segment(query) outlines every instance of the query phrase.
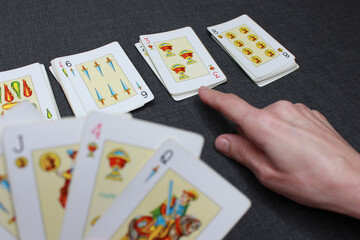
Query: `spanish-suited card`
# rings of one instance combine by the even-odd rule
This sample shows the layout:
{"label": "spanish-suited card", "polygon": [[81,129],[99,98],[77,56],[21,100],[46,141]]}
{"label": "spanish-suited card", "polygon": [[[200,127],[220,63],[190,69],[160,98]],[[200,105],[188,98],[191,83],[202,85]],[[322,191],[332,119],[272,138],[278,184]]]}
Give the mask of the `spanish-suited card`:
{"label": "spanish-suited card", "polygon": [[208,86],[213,87],[226,81],[226,77],[204,46],[191,27],[183,28],[167,32],[140,36],[140,40],[168,91],[169,91],[171,95],[180,95],[191,92],[196,92],[202,86]]}
{"label": "spanish-suited card", "polygon": [[295,61],[295,56],[279,43],[247,15],[243,15],[239,17],[224,23],[209,27],[208,29],[212,36],[224,49],[244,70],[255,82],[260,82],[272,78],[276,81],[279,77],[274,76],[285,72],[289,73],[299,68]]}
{"label": "spanish-suited card", "polygon": [[247,198],[212,169],[173,140],[169,140],[161,146],[142,169],[90,232],[86,239],[126,239],[131,240],[154,239],[222,239],[245,213],[250,208],[250,202]]}
{"label": "spanish-suited card", "polygon": [[20,102],[25,101],[31,102],[42,115],[48,119],[59,119],[60,117],[47,74],[43,65],[38,63],[35,63],[30,65],[11,70],[0,72],[0,107],[1,105],[0,115],[6,114],[7,111]]}
{"label": "spanish-suited card", "polygon": [[[6,168],[5,159],[3,152],[2,144],[0,144],[0,233],[1,239],[12,240],[18,239],[19,237],[17,229],[16,218],[12,201],[11,194],[10,182],[8,177],[8,173]],[[18,104],[9,110],[7,114],[0,118],[0,134],[2,134],[3,129],[10,126],[39,121],[43,120],[43,117],[40,112],[38,112],[31,102],[26,101]]]}
{"label": "spanish-suited card", "polygon": [[169,138],[175,139],[192,153],[196,156],[200,155],[204,141],[201,135],[183,130],[135,119],[124,119],[114,115],[95,112],[89,115],[84,128],[84,133],[77,160],[76,171],[74,175],[65,216],[61,237],[61,239],[83,239],[104,213],[147,161],[161,144]]}
{"label": "spanish-suited card", "polygon": [[[154,98],[152,93],[117,41],[101,47],[87,52],[59,58],[51,61],[53,69],[61,80],[66,92],[70,91],[69,97],[75,96],[74,91],[80,100],[86,112],[95,111],[118,113],[123,113],[131,111],[142,106]],[[76,115],[76,109],[72,109]],[[69,102],[73,101],[70,97]]]}
{"label": "spanish-suited card", "polygon": [[59,239],[64,213],[68,198],[69,189],[74,169],[77,151],[80,141],[84,119],[80,118],[72,118],[59,121],[47,122],[40,122],[5,128],[2,140],[4,146],[5,158],[8,170],[9,179],[11,183],[11,193],[14,205],[19,235],[21,239]]}

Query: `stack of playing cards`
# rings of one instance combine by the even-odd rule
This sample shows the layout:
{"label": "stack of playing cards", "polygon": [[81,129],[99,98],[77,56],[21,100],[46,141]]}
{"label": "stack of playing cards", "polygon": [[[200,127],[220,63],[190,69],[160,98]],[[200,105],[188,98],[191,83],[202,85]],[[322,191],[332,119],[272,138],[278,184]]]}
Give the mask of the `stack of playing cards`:
{"label": "stack of playing cards", "polygon": [[[50,239],[137,239],[219,239],[223,238],[226,234],[249,208],[251,204],[247,198],[199,159],[204,141],[203,137],[198,134],[141,120],[132,119],[130,115],[113,115],[97,112],[89,114],[87,118],[70,118],[62,120],[44,122],[34,108],[22,103],[15,107],[4,118],[0,119],[0,129],[2,145],[0,149],[0,239],[35,239],[39,240]],[[18,123],[25,120],[26,113],[27,123]]]}
{"label": "stack of playing cards", "polygon": [[117,41],[104,46],[90,51],[69,56],[62,57],[52,60],[50,69],[62,87],[76,117],[77,116],[84,116],[91,111],[98,111],[112,113],[125,113],[140,107],[149,101],[153,100],[154,96]]}
{"label": "stack of playing cards", "polygon": [[295,61],[295,56],[293,55],[250,18],[246,14],[227,22],[209,27],[208,28],[213,38],[240,66],[259,87],[264,86],[294,71],[299,68]]}
{"label": "stack of playing cards", "polygon": [[45,68],[42,64],[36,63],[30,65],[8,71],[0,72],[0,104],[1,108],[0,113],[1,116],[14,106],[23,101],[28,101],[32,103],[35,108],[39,111],[48,119],[58,119],[60,117],[56,103]]}
{"label": "stack of playing cards", "polygon": [[176,102],[197,94],[198,90],[201,86],[205,86],[212,88],[226,81],[226,77],[204,46],[191,27],[186,27],[176,30],[155,34],[140,36],[140,42],[135,45],[166,89],[167,89]]}

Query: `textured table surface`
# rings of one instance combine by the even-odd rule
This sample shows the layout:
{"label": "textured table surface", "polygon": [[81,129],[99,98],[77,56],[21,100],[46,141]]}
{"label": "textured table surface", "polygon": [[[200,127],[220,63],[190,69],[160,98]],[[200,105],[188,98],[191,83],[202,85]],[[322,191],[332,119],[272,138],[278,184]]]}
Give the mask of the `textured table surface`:
{"label": "textured table surface", "polygon": [[[192,27],[227,77],[227,83],[220,85],[215,89],[236,94],[257,107],[264,107],[278,100],[284,99],[295,103],[301,102],[323,113],[344,138],[356,149],[360,152],[360,63],[360,52],[358,47],[360,38],[359,0],[327,1],[269,1],[261,0],[243,1],[239,0],[227,1],[147,1],[131,0],[111,1],[107,0],[97,1],[39,1],[0,0],[0,72],[37,62],[43,63],[47,68],[55,57],[78,53],[102,46],[113,41],[119,42],[156,97],[152,102],[133,112],[134,117],[181,128],[202,134],[206,140],[202,156],[203,160],[250,198],[252,202],[252,207],[227,236],[227,239],[357,239],[360,235],[360,221],[337,214],[302,206],[276,194],[262,186],[249,170],[216,152],[213,145],[214,140],[220,133],[235,132],[235,126],[224,119],[221,115],[202,104],[197,96],[178,102],[173,100],[134,47],[141,34],[162,32],[188,26]],[[263,88],[257,87],[242,70],[211,38],[206,27],[230,20],[246,13],[296,56],[300,69]],[[63,117],[74,115],[60,86],[48,71],[49,76],[59,110]]]}

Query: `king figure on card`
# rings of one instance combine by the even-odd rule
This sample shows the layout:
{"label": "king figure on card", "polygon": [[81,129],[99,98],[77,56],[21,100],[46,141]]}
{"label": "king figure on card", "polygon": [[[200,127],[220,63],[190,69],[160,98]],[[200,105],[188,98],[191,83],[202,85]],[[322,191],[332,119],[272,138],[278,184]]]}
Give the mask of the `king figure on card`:
{"label": "king figure on card", "polygon": [[[199,220],[189,215],[186,215],[187,210],[191,201],[195,201],[198,197],[198,193],[194,190],[184,190],[180,198],[178,198],[172,194],[172,180],[170,183],[168,195],[172,196],[166,200],[158,207],[151,212],[151,216],[144,216],[138,217],[132,220],[129,226],[129,231],[127,235],[122,238],[122,240],[138,240],[142,239],[155,240],[159,239],[164,240],[177,240],[184,236],[188,236],[193,232],[199,229],[201,224]],[[167,200],[171,198],[171,201]]]}

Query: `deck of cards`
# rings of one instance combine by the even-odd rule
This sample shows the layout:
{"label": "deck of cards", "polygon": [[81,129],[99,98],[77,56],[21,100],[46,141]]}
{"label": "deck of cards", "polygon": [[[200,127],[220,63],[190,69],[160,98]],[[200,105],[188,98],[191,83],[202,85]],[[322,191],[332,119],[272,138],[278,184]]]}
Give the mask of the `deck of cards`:
{"label": "deck of cards", "polygon": [[104,46],[90,51],[68,56],[57,58],[51,61],[51,65],[50,69],[57,80],[62,87],[73,111],[76,116],[83,116],[92,111],[98,111],[112,113],[125,113],[131,111],[140,107],[154,99],[154,96],[118,42],[114,42]]}
{"label": "deck of cards", "polygon": [[247,15],[243,15],[239,17],[224,23],[208,27],[208,31],[211,33],[213,38],[247,74],[258,86],[262,87],[292,72],[299,68],[295,61],[295,56],[291,53],[273,38]]}
{"label": "deck of cards", "polygon": [[132,118],[130,114],[111,114],[99,112],[90,113],[86,118],[67,118],[56,121],[46,121],[30,103],[21,103],[0,119],[1,146],[0,151],[0,239],[35,239],[39,240],[52,239],[127,239],[131,240],[152,239],[220,239],[225,236],[250,207],[250,200],[199,159],[204,142],[203,137],[199,134]]}
{"label": "deck of cards", "polygon": [[48,119],[59,119],[60,117],[56,103],[45,68],[42,64],[36,63],[30,65],[11,70],[0,72],[0,107],[1,105],[0,114],[1,116],[5,114],[13,107],[19,103],[24,101],[28,101],[32,103],[34,107]]}
{"label": "deck of cards", "polygon": [[163,33],[140,35],[140,42],[135,45],[148,64],[152,69],[161,82],[171,95],[175,101],[179,101],[197,94],[198,90],[201,86],[205,86],[212,88],[222,83],[226,82],[226,77],[204,46],[191,27],[187,27]]}

